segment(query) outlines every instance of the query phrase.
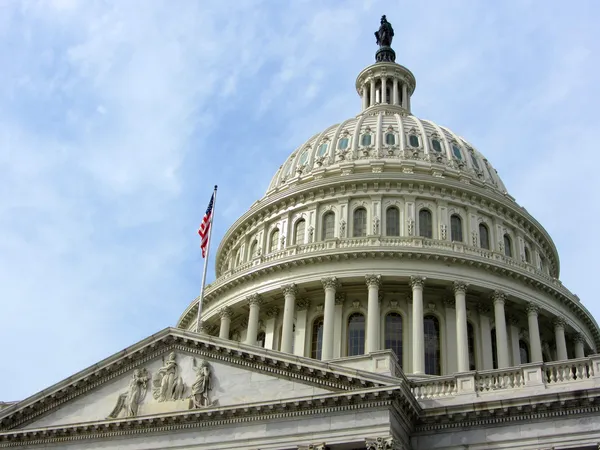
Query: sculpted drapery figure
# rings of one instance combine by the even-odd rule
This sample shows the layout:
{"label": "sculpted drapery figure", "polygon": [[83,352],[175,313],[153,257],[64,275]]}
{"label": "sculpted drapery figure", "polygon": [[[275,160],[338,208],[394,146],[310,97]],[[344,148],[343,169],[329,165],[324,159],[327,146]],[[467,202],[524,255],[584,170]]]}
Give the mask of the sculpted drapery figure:
{"label": "sculpted drapery figure", "polygon": [[193,368],[196,374],[196,379],[191,388],[191,408],[201,408],[211,406],[209,395],[210,390],[212,389],[211,370],[209,363],[203,360],[198,365],[194,357],[193,362]]}
{"label": "sculpted drapery figure", "polygon": [[149,379],[148,373],[146,369],[136,369],[129,384],[127,392],[119,395],[116,406],[107,418],[117,418],[123,409],[125,412],[125,417],[135,417],[137,414],[139,405],[143,400],[147,392],[147,383]]}
{"label": "sculpted drapery figure", "polygon": [[381,47],[390,47],[393,39],[394,33],[391,23],[388,22],[384,14],[381,19],[381,23],[380,27],[378,31],[374,33],[376,38],[376,43]]}
{"label": "sculpted drapery figure", "polygon": [[179,367],[176,361],[176,356],[173,352],[169,354],[167,361],[163,360],[163,365],[153,377],[153,397],[160,402],[175,400],[182,400],[185,386],[181,377],[179,374]]}

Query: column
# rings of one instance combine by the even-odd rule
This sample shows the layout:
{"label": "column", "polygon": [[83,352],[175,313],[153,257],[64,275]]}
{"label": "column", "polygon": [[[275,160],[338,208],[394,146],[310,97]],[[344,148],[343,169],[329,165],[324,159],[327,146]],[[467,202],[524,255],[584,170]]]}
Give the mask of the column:
{"label": "column", "polygon": [[[345,301],[345,294],[340,292],[336,292],[335,299],[335,303],[334,336],[342,336],[343,318],[343,305]],[[342,338],[334,340],[333,358],[336,359],[341,357],[342,345]]]}
{"label": "column", "polygon": [[[273,350],[277,350],[276,339],[276,328],[277,318],[279,314],[279,309],[275,306],[271,306],[273,307],[268,308],[266,312],[267,319],[265,325],[265,343],[264,348]],[[259,325],[260,327],[260,320]]]}
{"label": "column", "polygon": [[508,333],[510,338],[510,348],[511,352],[512,366],[517,366],[521,364],[520,354],[519,339],[519,335],[518,318],[513,315],[508,315],[507,321],[509,325],[508,329]]}
{"label": "column", "polygon": [[219,338],[224,339],[229,339],[230,327],[231,319],[233,312],[230,307],[225,307],[219,310],[219,314],[221,319],[220,321]]}
{"label": "column", "polygon": [[373,78],[371,78],[370,83],[370,102],[369,106],[371,106],[375,105],[375,98],[376,96],[375,91],[376,93],[375,84],[375,79]]}
{"label": "column", "polygon": [[250,311],[249,313],[246,339],[246,344],[251,345],[256,345],[258,331],[258,327],[260,307],[262,301],[261,297],[257,294],[253,294],[247,297]]}
{"label": "column", "polygon": [[296,297],[298,290],[296,284],[292,283],[281,287],[284,295],[284,309],[283,313],[282,340],[280,347],[280,352],[292,353],[293,333],[293,327],[295,308]]}
{"label": "column", "polygon": [[556,347],[557,360],[560,361],[567,360],[568,358],[566,343],[565,334],[565,320],[559,317],[556,317],[553,322],[554,326]]}
{"label": "column", "polygon": [[310,346],[307,352],[305,348],[306,342],[306,335],[312,331],[307,322],[307,313],[310,306],[310,301],[307,299],[299,299],[296,304],[296,329],[294,347],[294,355],[303,357],[306,356],[310,357]]}
{"label": "column", "polygon": [[367,327],[366,352],[367,353],[378,351],[380,346],[380,319],[379,296],[379,289],[381,282],[381,275],[367,274],[365,278],[368,289]]}
{"label": "column", "polygon": [[399,94],[398,87],[398,80],[399,79],[395,78],[393,80],[393,84],[392,97],[393,95],[392,103],[395,105],[399,105],[399,101],[398,94]]}
{"label": "column", "polygon": [[381,81],[382,85],[381,86],[381,103],[388,103],[387,92],[387,77],[383,76],[382,75]]}
{"label": "column", "polygon": [[539,311],[539,307],[533,303],[529,303],[527,309],[528,318],[529,336],[530,356],[531,362],[543,362],[542,348],[539,330],[538,315]]}
{"label": "column", "polygon": [[485,304],[479,303],[478,308],[480,331],[481,353],[482,369],[485,370],[493,369],[493,360],[492,349],[491,332],[490,319],[488,315],[491,312]]}
{"label": "column", "polygon": [[492,297],[494,304],[496,339],[496,344],[498,363],[498,369],[506,368],[510,366],[508,347],[508,339],[506,325],[505,312],[504,308],[506,300],[506,294],[500,291],[494,291]]}
{"label": "column", "polygon": [[404,82],[402,85],[402,107],[406,109],[408,109],[408,99],[407,86]]}
{"label": "column", "polygon": [[412,291],[413,309],[412,307],[413,321],[413,332],[412,336],[413,358],[413,374],[418,375],[425,373],[424,354],[424,329],[423,306],[423,288],[426,277],[418,276],[411,276],[410,280]]}
{"label": "column", "polygon": [[575,358],[583,358],[585,357],[584,346],[585,340],[582,334],[578,333],[577,333],[574,338],[575,346],[574,344],[575,350]]}
{"label": "column", "polygon": [[457,367],[459,373],[469,371],[468,335],[467,326],[466,301],[466,296],[467,284],[461,281],[455,281],[453,286],[454,288],[455,299],[456,319]]}
{"label": "column", "polygon": [[323,335],[322,354],[322,360],[329,360],[333,358],[334,330],[335,306],[335,296],[338,285],[337,278],[333,277],[321,279],[325,291]]}
{"label": "column", "polygon": [[368,109],[368,93],[366,84],[363,84],[362,89],[362,110],[365,110],[367,107]]}
{"label": "column", "polygon": [[446,366],[445,374],[453,374],[458,372],[457,359],[455,356],[457,352],[456,348],[457,344],[456,319],[456,312],[455,308],[456,302],[454,296],[448,296],[444,297],[445,321],[446,325],[445,354],[450,357],[445,358]]}

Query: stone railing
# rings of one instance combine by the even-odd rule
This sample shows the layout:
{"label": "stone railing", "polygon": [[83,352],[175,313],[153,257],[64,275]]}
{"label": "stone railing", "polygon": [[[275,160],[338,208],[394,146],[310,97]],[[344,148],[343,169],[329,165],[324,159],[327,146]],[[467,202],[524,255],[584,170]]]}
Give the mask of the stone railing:
{"label": "stone railing", "polygon": [[426,400],[452,398],[467,394],[483,397],[496,393],[501,394],[507,390],[520,391],[526,396],[530,393],[549,392],[556,388],[563,390],[570,385],[575,389],[588,387],[594,387],[600,385],[600,355],[595,355],[585,358],[545,363],[531,363],[511,368],[462,373],[454,375],[411,381],[411,391],[417,400]]}

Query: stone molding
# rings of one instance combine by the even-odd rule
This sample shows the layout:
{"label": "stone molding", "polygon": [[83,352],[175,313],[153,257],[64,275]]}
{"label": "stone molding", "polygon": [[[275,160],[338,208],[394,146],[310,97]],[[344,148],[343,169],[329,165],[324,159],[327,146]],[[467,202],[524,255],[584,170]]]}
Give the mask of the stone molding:
{"label": "stone molding", "polygon": [[298,288],[296,284],[294,283],[290,283],[292,284],[282,285],[281,289],[285,297],[286,296],[291,295],[296,296],[298,293]]}
{"label": "stone molding", "polygon": [[381,275],[371,274],[366,274],[365,277],[366,284],[368,288],[375,287],[379,288],[381,286],[382,282]]}
{"label": "stone molding", "polygon": [[488,305],[482,303],[478,303],[477,306],[477,308],[479,315],[488,316],[491,310],[490,309]]}
{"label": "stone molding", "polygon": [[455,294],[460,293],[466,294],[468,286],[468,283],[461,281],[454,281],[453,284],[453,290]]}
{"label": "stone molding", "polygon": [[455,309],[456,299],[453,297],[449,295],[445,295],[447,296],[444,296],[443,301],[444,305],[446,308]]}
{"label": "stone molding", "polygon": [[426,277],[420,276],[411,276],[410,279],[410,285],[413,290],[417,288],[419,288],[423,289],[425,283]]}
{"label": "stone molding", "polygon": [[396,440],[392,436],[386,437],[368,438],[365,440],[366,450],[404,450],[404,446],[403,446]]}

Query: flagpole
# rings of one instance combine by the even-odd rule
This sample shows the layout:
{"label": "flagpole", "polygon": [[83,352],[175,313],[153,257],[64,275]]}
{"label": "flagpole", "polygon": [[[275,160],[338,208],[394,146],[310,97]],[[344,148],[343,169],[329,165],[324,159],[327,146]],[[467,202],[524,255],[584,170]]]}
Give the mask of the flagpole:
{"label": "flagpole", "polygon": [[203,298],[206,279],[207,270],[210,248],[211,238],[213,226],[212,225],[215,214],[216,207],[217,191],[217,185],[214,186],[213,200],[212,213],[210,218],[210,222],[208,234],[206,253],[204,260],[204,265],[203,270],[202,281],[198,303],[198,308],[197,321],[196,332],[200,332],[202,325],[201,319]]}

